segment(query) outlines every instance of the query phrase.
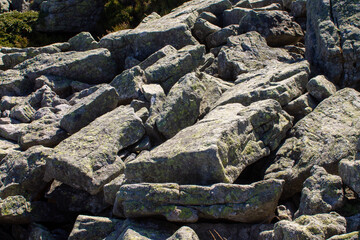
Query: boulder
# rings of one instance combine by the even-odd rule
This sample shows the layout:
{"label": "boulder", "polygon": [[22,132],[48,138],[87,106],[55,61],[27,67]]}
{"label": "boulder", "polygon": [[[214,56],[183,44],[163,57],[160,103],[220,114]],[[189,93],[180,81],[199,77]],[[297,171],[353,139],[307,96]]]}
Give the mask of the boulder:
{"label": "boulder", "polygon": [[255,71],[248,74],[244,74],[240,75],[235,83],[238,83],[236,85],[225,92],[215,104],[217,106],[233,103],[240,103],[243,105],[247,106],[255,102],[267,99],[273,99],[278,101],[283,106],[287,104],[294,99],[300,96],[305,92],[309,74],[310,73],[309,64],[305,61],[291,64],[283,63],[278,63],[267,67],[259,71]]}
{"label": "boulder", "polygon": [[163,88],[158,84],[145,84],[142,86],[142,90],[145,97],[147,101],[151,102],[151,99],[154,98],[162,96],[166,96],[165,95]]}
{"label": "boulder", "polygon": [[351,87],[360,89],[360,64],[358,64],[360,60],[360,45],[358,44],[360,37],[359,25],[360,21],[359,17],[360,7],[358,1],[341,0],[333,3],[325,0],[318,0],[314,1],[307,1],[307,12],[306,57],[311,64],[313,69],[319,74],[323,74],[331,81],[341,87]]}
{"label": "boulder", "polygon": [[47,86],[58,95],[61,97],[65,98],[69,96],[70,95],[72,91],[71,86],[72,80],[63,77],[48,75],[43,75],[35,79],[35,88],[37,89],[41,88],[45,85]]}
{"label": "boulder", "polygon": [[253,10],[247,8],[235,7],[235,8],[227,10],[224,11],[223,16],[223,24],[224,26],[228,26],[234,24],[239,24],[242,18],[248,13]]}
{"label": "boulder", "polygon": [[194,36],[202,43],[206,43],[205,42],[207,36],[220,30],[221,28],[211,23],[204,19],[200,18],[198,18],[194,25],[193,32]]}
{"label": "boulder", "polygon": [[341,178],[339,176],[335,175],[328,174],[324,168],[315,166],[311,169],[311,176],[307,178],[303,185],[300,202],[299,211],[294,215],[298,216],[305,215],[313,215],[321,213],[327,213],[335,210],[343,206],[345,200],[343,191]]}
{"label": "boulder", "polygon": [[120,174],[119,176],[114,179],[110,182],[104,185],[103,191],[104,193],[104,198],[105,202],[113,206],[116,198],[116,195],[119,189],[125,182],[125,176],[124,174]]}
{"label": "boulder", "polygon": [[128,182],[154,182],[158,183],[171,182],[182,184],[197,184],[204,185],[222,182],[231,183],[235,181],[245,167],[268,155],[270,150],[274,150],[285,136],[287,130],[291,128],[291,117],[281,109],[280,104],[274,100],[259,101],[247,107],[240,104],[229,104],[216,108],[194,125],[186,128],[179,132],[175,136],[149,152],[145,152],[126,165],[125,174]]}
{"label": "boulder", "polygon": [[327,80],[325,76],[321,75],[310,79],[307,85],[307,89],[311,96],[313,96],[316,100],[320,102],[326,98],[331,96],[332,95],[336,92],[336,88],[334,84]]}
{"label": "boulder", "polygon": [[10,4],[8,0],[0,0],[0,13],[7,12],[10,10]]}
{"label": "boulder", "polygon": [[199,238],[195,232],[194,230],[187,226],[184,226],[179,229],[170,237],[166,240],[199,240]]}
{"label": "boulder", "polygon": [[116,74],[116,65],[111,57],[111,53],[106,49],[101,48],[82,52],[69,51],[71,52],[49,54],[41,54],[31,59],[29,59],[15,66],[14,68],[31,79],[35,79],[42,75],[50,75],[59,76],[80,81],[85,83],[96,84],[110,82]]}
{"label": "boulder", "polygon": [[193,185],[181,185],[168,183],[164,184],[149,184],[145,183],[124,185],[120,187],[114,206],[113,214],[117,216],[124,216],[128,218],[156,216],[164,216],[168,221],[175,222],[195,222],[199,219],[223,219],[248,223],[264,221],[273,216],[276,206],[281,195],[283,182],[276,180],[270,180],[268,181],[257,182],[250,185],[222,184],[216,184],[209,187]]}
{"label": "boulder", "polygon": [[359,196],[360,194],[360,183],[359,179],[360,167],[360,159],[356,160],[352,160],[344,159],[340,161],[339,166],[339,173],[344,183],[357,193]]}
{"label": "boulder", "polygon": [[167,45],[164,47],[152,54],[139,64],[139,67],[144,70],[145,69],[156,63],[157,61],[166,56],[173,55],[177,53],[177,51],[174,47],[170,45]]}
{"label": "boulder", "polygon": [[206,37],[206,46],[209,48],[214,48],[219,47],[227,43],[227,39],[232,36],[235,36],[239,34],[239,25],[235,24],[234,24],[223,28],[211,34]]}
{"label": "boulder", "polygon": [[241,20],[239,24],[240,28],[243,33],[252,31],[256,31],[260,33],[266,40],[269,46],[276,47],[288,45],[296,43],[304,37],[304,34],[299,24],[293,21],[287,12],[274,10],[272,11],[258,11],[260,12],[252,11],[248,12]]}
{"label": "boulder", "polygon": [[34,83],[33,81],[22,74],[17,70],[6,70],[8,71],[4,71],[0,72],[0,96],[21,96],[26,95],[30,92],[32,91]]}
{"label": "boulder", "polygon": [[360,238],[360,232],[358,231],[353,232],[339,235],[336,235],[328,239],[329,240],[356,240]]}
{"label": "boulder", "polygon": [[202,12],[201,14],[200,12],[199,18],[201,18],[215,25],[219,25],[219,20],[216,15],[210,12]]}
{"label": "boulder", "polygon": [[286,180],[284,190],[284,198],[289,197],[301,191],[303,182],[310,176],[310,169],[315,165],[322,166],[331,174],[336,174],[338,171],[338,164],[340,160],[347,158],[353,158],[355,155],[357,142],[360,136],[360,93],[352,89],[347,88],[339,91],[319,104],[314,111],[299,121],[290,132],[289,137],[277,152],[274,163],[268,168],[265,175],[265,179],[275,178]]}
{"label": "boulder", "polygon": [[15,196],[10,196],[3,199],[0,199],[0,223],[5,224],[25,224],[30,222],[31,206],[30,202],[29,202],[22,196],[19,195]]}
{"label": "boulder", "polygon": [[6,140],[2,138],[0,138],[0,161],[10,153],[10,152],[20,150],[19,147],[19,145],[14,142]]}
{"label": "boulder", "polygon": [[35,112],[35,109],[29,104],[25,104],[23,105],[17,105],[13,107],[10,111],[10,117],[18,120],[23,123],[30,123]]}
{"label": "boulder", "polygon": [[308,114],[310,113],[316,108],[317,104],[316,100],[308,93],[302,95],[294,100],[293,100],[283,107],[286,112],[290,115],[294,117],[294,121],[296,122],[303,118]]}
{"label": "boulder", "polygon": [[54,152],[47,163],[46,175],[47,179],[55,179],[75,188],[82,189],[93,195],[98,193],[104,185],[119,175],[124,166],[123,161],[117,157],[117,153],[121,150],[135,143],[142,138],[145,132],[142,122],[134,113],[131,107],[120,106],[114,110],[98,118],[87,126],[63,141],[54,148]]}
{"label": "boulder", "polygon": [[98,43],[89,32],[82,32],[69,39],[68,42],[70,45],[70,51],[85,51],[98,48]]}
{"label": "boulder", "polygon": [[280,3],[274,3],[270,4],[270,5],[259,8],[253,8],[253,10],[258,12],[261,11],[267,11],[282,10],[282,7]]}
{"label": "boulder", "polygon": [[83,31],[91,31],[95,30],[96,25],[100,18],[105,3],[101,0],[96,0],[91,2],[91,3],[86,0],[67,0],[63,1],[55,0],[48,0],[42,2],[40,6],[40,17],[39,22],[36,27],[37,31],[44,32],[66,32],[77,33]]}
{"label": "boulder", "polygon": [[250,32],[237,36],[233,36],[228,38],[226,46],[222,47],[218,56],[218,62],[219,76],[224,79],[233,80],[240,74],[262,69],[266,66],[274,64],[274,60],[285,62],[291,61],[292,57],[283,49],[270,47],[266,44],[266,40],[257,32]]}
{"label": "boulder", "polygon": [[116,108],[118,104],[119,96],[114,88],[107,84],[103,84],[94,87],[88,91],[94,92],[83,98],[70,108],[60,121],[60,126],[69,133],[73,134],[78,131],[82,128],[87,125],[98,117]]}
{"label": "boulder", "polygon": [[274,3],[278,3],[282,5],[283,7],[283,3],[284,1],[282,0],[249,0],[250,4],[251,4],[252,8],[260,8],[268,6]]}
{"label": "boulder", "polygon": [[291,4],[290,8],[291,10],[291,15],[295,17],[295,18],[299,18],[306,17],[307,11],[306,4],[307,6],[307,0],[294,0],[296,1],[292,1]]}

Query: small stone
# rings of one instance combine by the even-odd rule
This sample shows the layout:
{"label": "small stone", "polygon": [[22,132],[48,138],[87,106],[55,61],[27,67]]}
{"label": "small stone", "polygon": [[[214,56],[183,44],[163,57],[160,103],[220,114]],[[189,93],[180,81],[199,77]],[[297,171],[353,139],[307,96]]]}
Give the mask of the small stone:
{"label": "small stone", "polygon": [[325,76],[321,75],[320,75],[309,80],[307,87],[308,92],[318,101],[320,102],[334,94],[335,94],[336,90],[336,88],[334,84],[327,80]]}

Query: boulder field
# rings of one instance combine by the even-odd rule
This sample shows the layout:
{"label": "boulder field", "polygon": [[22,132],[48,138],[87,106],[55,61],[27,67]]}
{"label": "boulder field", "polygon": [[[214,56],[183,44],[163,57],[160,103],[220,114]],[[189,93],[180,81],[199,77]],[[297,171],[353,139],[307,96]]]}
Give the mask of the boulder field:
{"label": "boulder field", "polygon": [[[0,239],[9,240],[95,240],[99,239],[128,240],[132,239],[149,240],[225,240],[359,239],[360,219],[360,0],[191,0],[163,16],[154,13],[146,17],[136,28],[110,33],[96,41],[89,32],[82,32],[65,42],[39,47],[23,48],[0,48]],[[100,1],[63,1],[48,0],[41,3],[42,11],[48,11],[47,20],[41,27],[56,31],[71,27],[75,31],[81,31],[83,23],[97,17]],[[63,13],[75,3],[80,2],[82,7],[93,11],[93,15],[84,14],[68,23],[78,9]],[[2,7],[8,1],[0,1]]]}

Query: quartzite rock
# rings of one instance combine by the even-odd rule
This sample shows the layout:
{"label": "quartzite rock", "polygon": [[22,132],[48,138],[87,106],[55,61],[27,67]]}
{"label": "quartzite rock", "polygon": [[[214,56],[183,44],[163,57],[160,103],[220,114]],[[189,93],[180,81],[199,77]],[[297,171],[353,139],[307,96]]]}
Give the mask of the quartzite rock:
{"label": "quartzite rock", "polygon": [[119,175],[124,166],[122,160],[117,158],[117,153],[121,150],[135,143],[142,138],[145,132],[141,119],[135,116],[133,109],[129,107],[121,106],[114,110],[98,118],[87,126],[63,141],[54,148],[54,152],[47,164],[46,178],[51,179],[55,179],[76,188],[82,189],[94,195],[100,191],[103,186]]}
{"label": "quartzite rock", "polygon": [[42,75],[52,75],[64,77],[80,81],[85,83],[96,84],[109,82],[116,76],[116,65],[111,56],[109,50],[102,48],[81,52],[74,52],[74,51],[62,53],[48,54],[41,54],[31,59],[24,61],[13,68],[19,70],[22,74],[26,74],[30,79],[34,79]]}
{"label": "quartzite rock", "polygon": [[118,104],[119,96],[114,88],[107,84],[104,84],[93,87],[93,90],[85,90],[94,92],[83,98],[68,110],[61,120],[60,126],[64,129],[69,133],[75,133],[83,127],[87,125],[98,117],[116,108]]}
{"label": "quartzite rock", "polygon": [[184,129],[161,145],[149,152],[145,152],[126,165],[125,174],[129,182],[154,182],[158,183],[171,182],[182,184],[197,184],[204,185],[222,182],[231,183],[235,181],[245,167],[266,156],[279,145],[280,141],[284,138],[287,131],[292,125],[290,116],[282,110],[280,104],[274,100],[265,100],[246,107],[240,104],[230,104],[216,108],[194,125]]}
{"label": "quartzite rock", "polygon": [[199,218],[210,219],[224,219],[249,223],[264,221],[273,216],[282,191],[283,182],[276,180],[270,180],[266,181],[258,182],[249,185],[223,184],[217,184],[207,187],[194,185],[162,184],[131,184],[121,186],[115,201],[113,213],[118,216],[122,217],[123,215],[128,218],[138,217],[163,216],[169,221],[178,222],[196,222]]}
{"label": "quartzite rock", "polygon": [[276,155],[275,161],[266,171],[265,179],[274,178],[286,180],[284,188],[284,198],[289,197],[296,193],[301,191],[303,182],[309,177],[311,168],[315,165],[324,167],[329,173],[333,174],[337,173],[339,161],[346,158],[353,158],[356,151],[356,145],[360,135],[360,93],[352,89],[347,88],[339,91],[319,104],[314,111],[298,122],[290,132],[289,137],[278,151]]}

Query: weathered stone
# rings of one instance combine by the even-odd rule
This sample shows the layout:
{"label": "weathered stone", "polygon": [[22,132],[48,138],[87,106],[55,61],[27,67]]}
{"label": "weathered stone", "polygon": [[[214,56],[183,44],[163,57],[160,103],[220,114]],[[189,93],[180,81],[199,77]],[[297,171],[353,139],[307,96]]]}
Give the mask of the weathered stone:
{"label": "weathered stone", "polygon": [[82,32],[69,39],[68,42],[70,45],[70,49],[68,50],[75,51],[85,51],[98,48],[98,44],[89,32]]}
{"label": "weathered stone", "polygon": [[359,213],[352,216],[346,218],[347,224],[347,232],[351,232],[356,231],[360,228],[360,214]]}
{"label": "weathered stone", "polygon": [[313,215],[321,213],[327,213],[337,209],[343,205],[345,200],[343,191],[341,178],[339,176],[328,174],[324,168],[315,166],[311,169],[311,176],[304,182],[301,197],[299,209],[295,216],[306,215]]}
{"label": "weathered stone", "polygon": [[296,122],[303,118],[308,114],[314,110],[316,108],[317,104],[316,100],[312,97],[311,97],[309,93],[307,93],[303,95],[290,102],[286,105],[285,104],[284,109],[289,115],[294,116],[294,121]]}
{"label": "weathered stone", "polygon": [[263,221],[274,215],[275,208],[281,195],[283,182],[275,180],[254,183],[250,185],[217,184],[207,187],[194,185],[162,184],[131,184],[121,186],[115,201],[113,213],[120,216],[130,217],[163,216],[169,221],[178,222],[196,222],[199,218],[210,219],[224,219],[248,223]]}
{"label": "weathered stone", "polygon": [[125,176],[124,174],[120,174],[119,176],[114,179],[110,182],[104,185],[104,198],[105,202],[113,206],[116,198],[116,195],[121,186],[125,183]]}
{"label": "weathered stone", "polygon": [[116,108],[118,103],[118,98],[119,96],[114,88],[106,84],[93,87],[95,92],[87,96],[82,99],[69,109],[67,113],[63,117],[60,122],[60,126],[64,129],[69,133],[74,133],[78,131],[83,127],[87,125],[98,117]]}
{"label": "weathered stone", "polygon": [[205,51],[205,46],[201,45],[196,45],[194,46],[188,46],[178,50],[176,54],[169,55],[162,58],[152,65],[145,70],[145,75],[148,83],[160,83],[167,93],[171,88],[181,77],[190,72],[194,70],[203,63],[204,59]]}
{"label": "weathered stone", "polygon": [[193,32],[193,33],[198,40],[202,43],[206,43],[205,42],[207,36],[220,30],[221,28],[201,18],[198,18],[194,25]]}
{"label": "weathered stone", "polygon": [[135,143],[142,138],[145,132],[141,120],[135,115],[131,107],[120,106],[114,110],[98,118],[78,132],[63,141],[54,148],[54,152],[47,164],[46,178],[51,179],[56,179],[75,188],[79,188],[85,190],[94,195],[100,191],[103,186],[119,175],[124,166],[122,160],[117,157],[117,153],[121,150]]}
{"label": "weathered stone", "polygon": [[46,85],[51,88],[51,90],[55,92],[59,96],[64,98],[69,96],[71,93],[71,84],[73,81],[69,79],[61,77],[49,75],[44,75],[35,79],[35,88],[37,89],[41,88],[45,85]]}
{"label": "weathered stone", "polygon": [[128,56],[125,60],[124,64],[124,68],[125,70],[128,69],[132,68],[140,64],[142,62],[137,59],[131,56]]}
{"label": "weathered stone", "polygon": [[87,83],[96,84],[109,82],[113,79],[116,73],[116,65],[112,59],[110,53],[107,49],[101,48],[82,52],[74,52],[74,51],[62,53],[48,54],[41,54],[31,59],[29,59],[15,66],[14,69],[19,70],[22,74],[26,74],[31,79],[35,79],[42,75],[51,75],[64,77]]}
{"label": "weathered stone", "polygon": [[295,17],[296,18],[302,17],[306,17],[307,12],[306,3],[307,5],[307,0],[296,0],[291,2],[291,15]]}
{"label": "weathered stone", "polygon": [[266,40],[257,32],[250,32],[239,36],[228,37],[226,46],[222,47],[218,57],[219,76],[224,79],[234,80],[240,74],[249,72],[261,69],[268,65],[273,65],[275,60],[287,62],[291,61],[292,57],[284,49],[276,48],[271,48],[266,44]]}
{"label": "weathered stone", "polygon": [[133,67],[133,68],[126,70],[119,75],[114,78],[110,85],[115,88],[117,92],[119,95],[119,102],[123,104],[129,103],[132,101],[131,100],[139,98],[142,94],[142,84],[143,86],[145,80],[145,76],[144,71],[138,66]]}
{"label": "weathered stone", "polygon": [[355,232],[348,233],[340,235],[336,235],[328,239],[329,240],[358,240],[360,237],[360,233],[359,231],[355,231]]}
{"label": "weathered stone", "polygon": [[344,183],[347,185],[359,195],[360,195],[360,180],[359,176],[360,170],[360,159],[358,160],[349,160],[345,159],[340,161],[339,168],[339,173]]}
{"label": "weathered stone", "polygon": [[0,136],[8,140],[11,140],[17,142],[22,133],[23,130],[26,125],[27,127],[27,124],[23,123],[19,124],[0,124]]}
{"label": "weathered stone", "polygon": [[114,231],[117,227],[123,223],[123,221],[117,219],[113,219],[104,217],[97,217],[93,216],[79,215],[77,218],[73,228],[68,239],[69,240],[84,240],[82,239],[94,240],[106,238],[110,233]]}
{"label": "weathered stone", "polygon": [[249,0],[237,0],[233,1],[234,3],[234,7],[247,8],[252,8],[251,4]]}
{"label": "weathered stone", "polygon": [[139,66],[141,69],[145,69],[156,63],[159,60],[164,57],[169,55],[173,55],[177,53],[177,51],[174,47],[170,45],[166,45],[166,46],[157,51],[148,57],[143,61],[139,64]]}
{"label": "weathered stone", "polygon": [[23,123],[30,123],[35,111],[29,104],[24,104],[26,105],[17,105],[10,110],[10,117],[18,120]]}
{"label": "weathered stone", "polygon": [[145,84],[142,86],[142,90],[145,97],[147,101],[151,102],[152,97],[165,96],[165,94],[163,88],[158,84]]}
{"label": "weathered stone", "polygon": [[358,1],[343,0],[334,2],[323,0],[318,0],[314,1],[307,1],[307,10],[306,53],[306,57],[312,66],[312,69],[319,74],[324,74],[328,79],[341,87],[351,87],[360,88],[360,64],[358,64],[360,60],[360,44],[359,46],[360,32],[359,28],[360,20],[359,16],[360,10],[360,6]]}
{"label": "weathered stone", "polygon": [[18,71],[16,70],[9,70],[1,72],[0,73],[0,96],[21,96],[26,95],[30,92],[32,91],[33,86],[34,82],[26,77]]}
{"label": "weathered stone", "polygon": [[8,0],[0,0],[0,13],[7,12],[10,10],[10,4]]}
{"label": "weathered stone", "polygon": [[307,89],[311,96],[312,96],[320,102],[328,97],[329,97],[335,93],[336,92],[336,88],[334,84],[327,80],[325,76],[318,76],[309,80],[308,84],[307,85]]}
{"label": "weathered stone", "polygon": [[221,29],[218,31],[211,34],[206,37],[206,46],[209,48],[213,48],[218,47],[227,43],[227,40],[229,37],[238,35],[239,31],[239,25],[231,25]]}
{"label": "weathered stone", "polygon": [[346,222],[345,218],[334,212],[328,214],[319,214],[311,216],[307,215],[304,215],[294,220],[293,222],[285,220],[279,222],[275,224],[273,234],[273,240],[294,239],[314,239],[318,240],[327,239],[332,236],[341,234],[346,233]]}
{"label": "weathered stone", "polygon": [[195,232],[194,230],[187,226],[183,226],[178,230],[170,237],[167,239],[165,240],[199,240],[199,238]]}
{"label": "weathered stone", "polygon": [[274,3],[278,3],[282,5],[284,0],[249,0],[252,7],[253,8],[260,8],[268,6]]}
{"label": "weathered stone", "polygon": [[221,182],[230,183],[235,181],[245,167],[266,156],[277,147],[291,125],[291,117],[281,109],[280,104],[272,99],[251,104],[248,108],[238,104],[228,104],[215,109],[194,125],[184,129],[172,138],[151,151],[140,155],[136,160],[128,163],[125,172],[126,178],[131,182],[173,182],[181,184],[211,184]]}
{"label": "weathered stone", "polygon": [[249,12],[251,11],[251,9],[245,8],[236,7],[234,8],[229,10],[225,10],[223,14],[223,24],[224,26],[228,26],[234,24],[239,24],[241,19]]}
{"label": "weathered stone", "polygon": [[265,179],[274,178],[285,179],[284,196],[285,198],[301,191],[303,182],[309,177],[311,168],[315,165],[324,167],[329,173],[333,174],[337,173],[339,161],[346,158],[353,158],[355,154],[356,145],[360,135],[360,93],[352,89],[343,89],[321,102],[315,109],[315,110],[297,123],[290,132],[289,137],[278,151],[276,155],[275,161],[266,171]]}
{"label": "weathered stone", "polygon": [[261,11],[267,11],[282,10],[282,5],[278,3],[274,3],[270,4],[270,5],[259,8],[253,8],[253,10],[258,12]]}
{"label": "weathered stone", "polygon": [[310,73],[309,64],[305,61],[291,64],[282,63],[278,63],[270,66],[260,71],[255,71],[252,73],[240,75],[236,83],[236,85],[224,93],[221,97],[215,104],[215,106],[224,105],[230,103],[240,103],[246,106],[258,101],[268,99],[273,99],[278,101],[283,106],[290,102],[292,100],[300,96],[305,92],[309,74]]}
{"label": "weathered stone", "polygon": [[19,145],[14,142],[10,141],[0,138],[0,161],[10,153],[10,152],[20,150],[19,147]]}
{"label": "weathered stone", "polygon": [[0,199],[0,222],[4,224],[20,224],[29,223],[30,221],[29,216],[31,212],[31,204],[28,202],[26,200],[23,196],[17,195],[19,196],[10,196],[6,198],[2,199]]}
{"label": "weathered stone", "polygon": [[218,25],[219,23],[219,18],[218,20],[217,16],[210,12],[202,12],[201,14],[200,12],[199,18],[201,18],[215,25]]}
{"label": "weathered stone", "polygon": [[261,11],[259,12],[251,11],[244,16],[239,23],[240,27],[239,28],[243,33],[252,31],[256,31],[260,33],[266,40],[268,45],[273,47],[289,45],[294,44],[304,37],[304,34],[299,24],[293,21],[287,12],[283,11],[277,11]]}
{"label": "weathered stone", "polygon": [[6,110],[10,110],[11,109],[17,105],[22,105],[26,103],[26,98],[24,97],[18,97],[4,96],[1,98],[0,105],[0,110],[2,111]]}

